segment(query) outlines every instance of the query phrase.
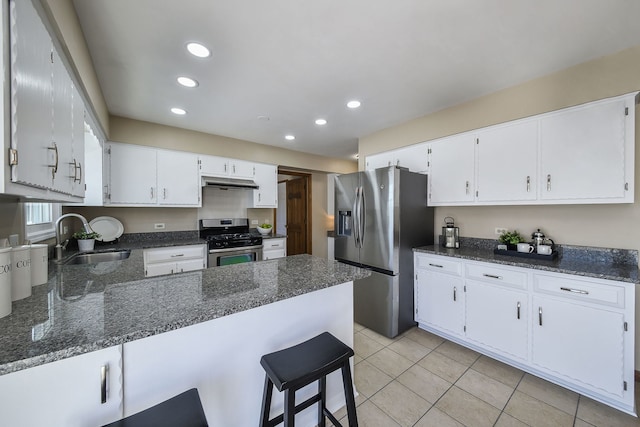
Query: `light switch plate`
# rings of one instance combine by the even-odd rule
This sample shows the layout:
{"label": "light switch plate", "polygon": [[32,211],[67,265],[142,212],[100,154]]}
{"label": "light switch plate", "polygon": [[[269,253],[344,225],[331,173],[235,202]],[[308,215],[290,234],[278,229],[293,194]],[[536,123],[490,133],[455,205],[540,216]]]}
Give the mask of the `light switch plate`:
{"label": "light switch plate", "polygon": [[258,225],[259,223],[259,221],[257,220],[252,220],[251,223],[253,225]]}

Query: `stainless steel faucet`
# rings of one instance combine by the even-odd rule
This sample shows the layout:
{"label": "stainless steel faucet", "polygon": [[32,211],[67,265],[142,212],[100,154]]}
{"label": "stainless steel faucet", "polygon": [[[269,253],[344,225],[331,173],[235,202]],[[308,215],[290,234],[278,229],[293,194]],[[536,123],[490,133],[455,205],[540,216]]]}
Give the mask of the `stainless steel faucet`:
{"label": "stainless steel faucet", "polygon": [[89,233],[93,232],[86,218],[79,214],[73,213],[69,213],[60,216],[56,221],[55,225],[56,237],[55,256],[58,261],[62,259],[62,253],[63,247],[60,241],[60,227],[63,219],[70,217],[76,217],[80,219],[86,232]]}

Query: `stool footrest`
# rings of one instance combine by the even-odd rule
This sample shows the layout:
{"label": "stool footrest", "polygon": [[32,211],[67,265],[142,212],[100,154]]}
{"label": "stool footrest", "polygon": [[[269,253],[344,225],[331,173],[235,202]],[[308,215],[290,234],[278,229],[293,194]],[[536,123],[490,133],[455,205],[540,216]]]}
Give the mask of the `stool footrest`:
{"label": "stool footrest", "polygon": [[[320,394],[316,394],[303,402],[299,404],[294,407],[294,413],[296,414],[316,403],[321,401],[321,397]],[[280,414],[280,415],[269,421],[269,425],[274,426],[278,425],[284,421],[284,414]]]}

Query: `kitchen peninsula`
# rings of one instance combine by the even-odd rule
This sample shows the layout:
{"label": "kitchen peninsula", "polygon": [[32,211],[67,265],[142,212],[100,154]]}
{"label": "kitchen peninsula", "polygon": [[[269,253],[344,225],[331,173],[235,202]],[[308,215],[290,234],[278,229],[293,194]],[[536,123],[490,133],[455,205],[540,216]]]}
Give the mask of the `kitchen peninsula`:
{"label": "kitchen peninsula", "polygon": [[[143,279],[142,249],[133,249],[129,259],[90,265],[52,267],[48,284],[34,287],[32,297],[14,303],[12,314],[0,321],[0,425],[42,425],[44,419],[51,425],[100,425],[134,413],[192,387],[198,388],[208,420],[213,425],[255,425],[259,416],[264,374],[259,363],[261,355],[305,340],[323,331],[328,331],[353,347],[353,298],[352,281],[367,276],[367,271],[307,255],[300,255],[273,260],[206,269],[201,271]],[[338,409],[343,403],[341,378],[329,376],[328,380],[329,408]],[[100,375],[102,366],[106,366],[106,384],[102,386]],[[101,393],[106,393],[106,403],[101,403]],[[276,399],[273,410],[283,402]]]}

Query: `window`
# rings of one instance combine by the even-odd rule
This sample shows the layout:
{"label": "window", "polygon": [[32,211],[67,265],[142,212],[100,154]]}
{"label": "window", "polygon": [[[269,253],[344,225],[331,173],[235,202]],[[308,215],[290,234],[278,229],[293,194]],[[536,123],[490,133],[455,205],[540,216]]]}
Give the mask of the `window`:
{"label": "window", "polygon": [[55,222],[61,214],[61,208],[59,204],[49,203],[24,203],[25,227],[25,240],[36,242],[55,237]]}

